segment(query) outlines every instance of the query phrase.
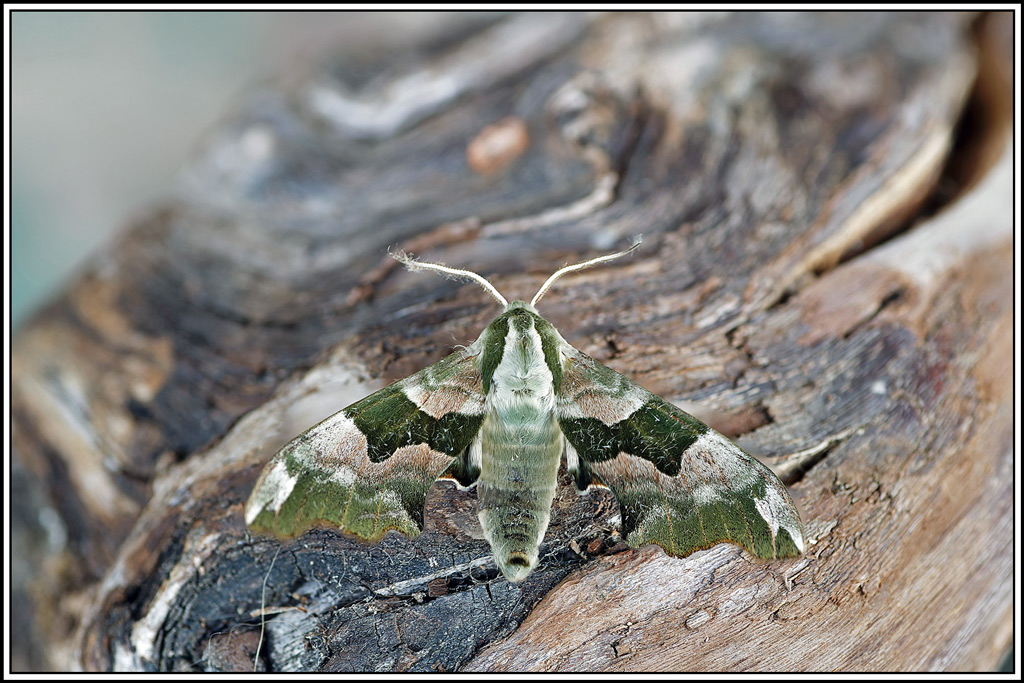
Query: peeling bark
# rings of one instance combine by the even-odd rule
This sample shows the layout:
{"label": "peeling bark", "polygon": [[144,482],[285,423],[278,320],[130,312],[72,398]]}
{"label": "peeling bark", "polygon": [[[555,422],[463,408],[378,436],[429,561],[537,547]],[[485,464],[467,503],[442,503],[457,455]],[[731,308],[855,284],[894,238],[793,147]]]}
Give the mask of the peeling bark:
{"label": "peeling bark", "polygon": [[[1012,229],[1008,14],[740,14],[718,15],[469,15],[432,43],[387,50],[367,83],[341,58],[296,85],[260,90],[214,134],[189,168],[175,198],[127,234],[14,339],[12,386],[16,486],[13,524],[26,562],[15,584],[37,668],[101,670],[287,670],[364,671],[989,670],[1012,639],[1013,512]],[[500,578],[476,521],[475,494],[439,482],[428,497],[425,534],[367,545],[325,530],[285,545],[246,534],[240,510],[260,469],[276,449],[318,419],[468,343],[498,312],[486,294],[472,287],[396,269],[384,254],[395,247],[485,274],[510,299],[530,294],[555,267],[624,245],[640,232],[645,246],[634,258],[568,277],[543,301],[542,312],[572,344],[702,418],[772,465],[789,484],[814,544],[798,560],[762,563],[727,545],[673,560],[656,547],[630,550],[616,534],[617,507],[607,491],[580,498],[562,482],[538,570],[521,585]]]}

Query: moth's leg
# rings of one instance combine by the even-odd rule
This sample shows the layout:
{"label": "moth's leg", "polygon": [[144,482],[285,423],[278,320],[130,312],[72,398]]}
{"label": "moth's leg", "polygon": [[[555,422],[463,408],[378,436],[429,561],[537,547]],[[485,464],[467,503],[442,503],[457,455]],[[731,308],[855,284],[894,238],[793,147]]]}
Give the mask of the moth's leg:
{"label": "moth's leg", "polygon": [[566,438],[564,456],[567,471],[573,479],[574,485],[578,493],[585,493],[591,486],[598,485],[603,486],[603,484],[593,473],[588,463],[580,459],[575,449]]}
{"label": "moth's leg", "polygon": [[481,452],[481,440],[478,435],[470,445],[459,454],[448,468],[442,473],[441,478],[447,478],[455,480],[460,487],[467,488],[474,486],[480,474]]}

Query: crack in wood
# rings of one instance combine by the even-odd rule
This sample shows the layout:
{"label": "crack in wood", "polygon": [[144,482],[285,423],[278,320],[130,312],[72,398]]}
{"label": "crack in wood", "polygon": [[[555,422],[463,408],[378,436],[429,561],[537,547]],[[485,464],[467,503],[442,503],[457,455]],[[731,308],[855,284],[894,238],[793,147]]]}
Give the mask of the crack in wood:
{"label": "crack in wood", "polygon": [[832,435],[815,445],[788,455],[779,463],[771,467],[782,481],[791,486],[805,478],[816,465],[823,461],[834,448],[855,432],[857,428],[850,427]]}

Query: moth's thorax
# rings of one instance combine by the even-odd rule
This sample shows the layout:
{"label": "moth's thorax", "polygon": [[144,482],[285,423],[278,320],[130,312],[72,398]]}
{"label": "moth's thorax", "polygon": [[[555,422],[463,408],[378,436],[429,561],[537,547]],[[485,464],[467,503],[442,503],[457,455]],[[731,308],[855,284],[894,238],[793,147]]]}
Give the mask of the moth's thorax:
{"label": "moth's thorax", "polygon": [[561,380],[561,339],[554,327],[540,316],[532,305],[522,301],[513,301],[499,317],[489,325],[482,337],[483,351],[480,364],[484,388],[490,400],[513,400],[526,394],[545,397],[553,410],[554,397]]}

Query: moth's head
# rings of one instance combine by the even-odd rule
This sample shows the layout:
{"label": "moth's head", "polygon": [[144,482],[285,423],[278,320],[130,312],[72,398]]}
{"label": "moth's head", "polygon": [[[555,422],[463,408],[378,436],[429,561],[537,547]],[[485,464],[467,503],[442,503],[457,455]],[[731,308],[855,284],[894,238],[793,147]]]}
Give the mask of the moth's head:
{"label": "moth's head", "polygon": [[531,304],[521,300],[515,300],[505,305],[504,314],[512,313],[512,317],[518,317],[527,320],[532,314],[537,315],[537,309]]}
{"label": "moth's head", "polygon": [[535,305],[558,278],[567,273],[585,269],[620,257],[630,253],[639,247],[641,243],[641,236],[637,236],[629,249],[623,251],[595,258],[573,265],[568,265],[558,270],[547,279],[530,302],[516,301],[509,303],[490,282],[478,274],[468,270],[452,268],[443,264],[419,261],[403,252],[391,253],[392,257],[401,262],[410,270],[431,270],[442,274],[452,279],[469,280],[476,282],[502,305],[507,312],[515,308],[524,307],[536,315]]}
{"label": "moth's head", "polygon": [[481,338],[487,343],[503,348],[510,334],[519,343],[527,346],[531,345],[530,336],[534,330],[543,334],[548,330],[553,328],[537,311],[533,305],[524,301],[518,300],[506,304],[504,311],[492,321]]}

